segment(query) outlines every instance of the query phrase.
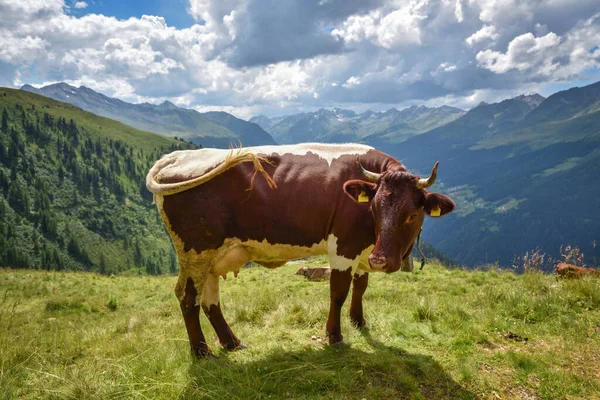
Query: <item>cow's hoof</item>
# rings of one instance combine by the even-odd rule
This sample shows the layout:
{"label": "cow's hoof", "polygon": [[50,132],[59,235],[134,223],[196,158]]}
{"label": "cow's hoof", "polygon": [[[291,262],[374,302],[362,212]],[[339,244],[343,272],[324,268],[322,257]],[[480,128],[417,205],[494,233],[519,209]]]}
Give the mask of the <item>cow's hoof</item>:
{"label": "cow's hoof", "polygon": [[330,343],[330,347],[338,349],[347,348],[348,346],[348,344],[342,340],[339,341],[334,343]]}
{"label": "cow's hoof", "polygon": [[362,320],[351,319],[351,322],[352,324],[355,328],[363,330],[363,329],[368,330],[368,327],[366,326],[366,322],[363,318]]}
{"label": "cow's hoof", "polygon": [[226,347],[229,351],[233,352],[241,350],[248,348],[248,345],[244,343],[241,342],[234,347]]}
{"label": "cow's hoof", "polygon": [[197,351],[192,351],[192,355],[197,359],[202,360],[217,359],[219,358],[215,355],[214,355],[212,351],[208,349],[206,350],[200,351],[200,349],[195,350]]}

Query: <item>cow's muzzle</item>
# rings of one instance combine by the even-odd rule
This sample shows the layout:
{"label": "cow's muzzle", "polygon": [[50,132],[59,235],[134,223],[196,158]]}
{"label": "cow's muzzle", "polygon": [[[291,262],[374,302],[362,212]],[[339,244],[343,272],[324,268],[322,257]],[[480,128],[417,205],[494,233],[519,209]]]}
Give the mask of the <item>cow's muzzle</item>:
{"label": "cow's muzzle", "polygon": [[381,257],[371,254],[368,259],[370,266],[373,270],[386,272],[388,267],[388,263],[385,257]]}
{"label": "cow's muzzle", "polygon": [[400,270],[409,272],[413,270],[412,259],[411,254],[412,250],[412,246],[407,252],[402,258],[398,264],[398,262],[384,256],[380,256],[373,253],[369,254],[368,260],[370,267],[375,271],[379,271],[389,273]]}

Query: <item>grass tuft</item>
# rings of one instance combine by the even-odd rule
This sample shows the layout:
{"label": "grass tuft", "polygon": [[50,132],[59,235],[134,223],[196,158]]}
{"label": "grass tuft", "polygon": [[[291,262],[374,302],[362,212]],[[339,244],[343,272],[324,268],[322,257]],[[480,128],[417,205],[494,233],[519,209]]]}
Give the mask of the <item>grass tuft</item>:
{"label": "grass tuft", "polygon": [[91,307],[88,303],[82,300],[62,299],[57,299],[53,300],[49,300],[46,304],[46,311],[51,312],[80,312],[89,313],[96,310]]}
{"label": "grass tuft", "polygon": [[427,298],[422,298],[416,308],[414,315],[416,320],[421,322],[428,321],[435,321],[437,318],[437,308],[434,300]]}
{"label": "grass tuft", "polygon": [[109,299],[106,305],[108,309],[112,311],[116,311],[119,307],[119,303],[117,297],[113,295],[110,295]]}

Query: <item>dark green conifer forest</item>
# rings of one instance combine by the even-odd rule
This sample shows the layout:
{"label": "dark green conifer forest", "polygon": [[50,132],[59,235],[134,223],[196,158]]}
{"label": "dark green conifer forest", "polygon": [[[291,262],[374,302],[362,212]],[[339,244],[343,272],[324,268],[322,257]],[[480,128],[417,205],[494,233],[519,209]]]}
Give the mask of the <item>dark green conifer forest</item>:
{"label": "dark green conifer forest", "polygon": [[33,94],[2,88],[0,97],[0,264],[19,268],[84,270],[110,274],[123,272],[157,274],[177,271],[176,257],[167,234],[152,202],[152,195],[145,189],[145,177],[149,168],[161,155],[174,150],[195,148],[194,144],[166,138],[134,129],[111,120],[82,111],[78,108]]}

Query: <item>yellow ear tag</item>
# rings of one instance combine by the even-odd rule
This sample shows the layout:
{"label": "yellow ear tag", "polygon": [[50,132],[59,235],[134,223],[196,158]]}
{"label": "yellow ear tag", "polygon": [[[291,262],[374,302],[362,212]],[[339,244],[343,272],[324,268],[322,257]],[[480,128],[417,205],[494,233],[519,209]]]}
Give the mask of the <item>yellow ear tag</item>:
{"label": "yellow ear tag", "polygon": [[439,217],[441,214],[441,209],[438,204],[438,206],[437,207],[431,210],[430,215],[432,217]]}
{"label": "yellow ear tag", "polygon": [[365,203],[369,202],[369,198],[365,191],[361,191],[361,192],[358,197],[358,202],[361,203]]}

